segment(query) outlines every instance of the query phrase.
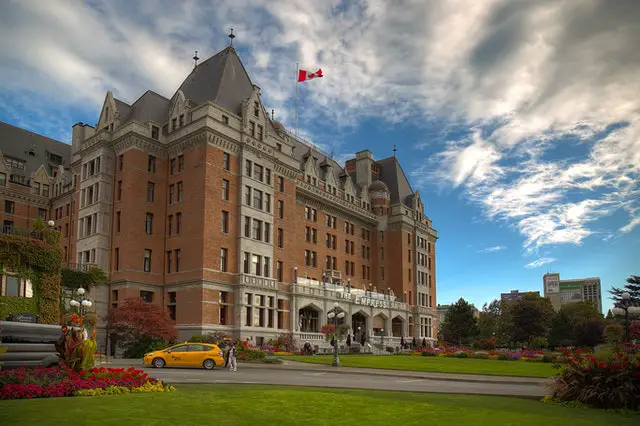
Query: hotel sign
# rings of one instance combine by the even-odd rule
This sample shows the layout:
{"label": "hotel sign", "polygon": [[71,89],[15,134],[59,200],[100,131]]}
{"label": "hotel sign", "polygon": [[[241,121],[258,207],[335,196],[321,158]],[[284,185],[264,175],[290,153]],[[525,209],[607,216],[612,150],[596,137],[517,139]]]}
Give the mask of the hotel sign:
{"label": "hotel sign", "polygon": [[349,293],[339,293],[339,297],[350,301],[358,305],[375,307],[388,308],[390,305],[388,300],[369,297],[357,295]]}

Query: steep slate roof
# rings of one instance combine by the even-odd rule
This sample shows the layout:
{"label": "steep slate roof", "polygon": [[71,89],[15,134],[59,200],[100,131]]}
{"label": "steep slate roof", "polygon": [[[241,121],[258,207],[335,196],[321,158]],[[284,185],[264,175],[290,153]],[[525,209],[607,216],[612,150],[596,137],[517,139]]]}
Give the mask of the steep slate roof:
{"label": "steep slate roof", "polygon": [[25,170],[11,169],[12,174],[22,175],[29,179],[32,173],[36,172],[43,163],[47,167],[47,172],[51,177],[52,173],[52,167],[56,168],[58,164],[50,161],[47,152],[61,156],[63,160],[62,164],[65,168],[69,168],[71,160],[71,145],[60,142],[24,129],[19,128],[4,122],[0,122],[0,150],[5,158],[10,157],[26,162]]}
{"label": "steep slate roof", "polygon": [[385,159],[377,161],[376,162],[380,167],[380,174],[379,179],[388,186],[390,193],[390,204],[395,204],[402,203],[410,207],[414,193],[403,170],[395,157],[390,157]]}
{"label": "steep slate roof", "polygon": [[[329,157],[317,149],[292,138],[294,142],[294,158],[301,164],[301,168],[303,168],[307,158],[310,154],[315,160],[315,164],[322,179],[326,181],[325,173],[321,170],[321,165],[327,165],[331,166],[331,170],[334,175],[336,182],[342,182],[342,177],[345,176],[344,170],[339,163]],[[357,194],[359,194],[360,189],[353,178],[352,181]]]}
{"label": "steep slate roof", "polygon": [[253,85],[234,48],[229,46],[217,54],[197,65],[184,81],[178,90],[182,90],[186,99],[199,104],[211,101],[230,111],[239,114],[241,110],[241,103],[253,94]]}
{"label": "steep slate roof", "polygon": [[[167,121],[169,112],[170,100],[150,90],[148,90],[137,100],[129,107],[121,101],[115,99],[117,108],[121,115],[121,124],[135,119],[143,122],[154,121],[161,124]],[[128,108],[127,116],[122,112]],[[119,110],[122,106],[123,111]]]}

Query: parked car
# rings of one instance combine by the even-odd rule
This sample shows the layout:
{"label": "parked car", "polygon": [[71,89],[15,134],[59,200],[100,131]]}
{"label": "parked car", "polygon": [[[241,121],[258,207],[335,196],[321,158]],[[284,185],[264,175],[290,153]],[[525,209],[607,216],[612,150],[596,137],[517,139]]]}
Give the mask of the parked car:
{"label": "parked car", "polygon": [[211,370],[218,366],[224,366],[224,361],[223,354],[218,345],[206,343],[194,343],[186,342],[165,349],[151,352],[144,355],[143,364],[150,365],[156,368],[171,367],[200,367]]}

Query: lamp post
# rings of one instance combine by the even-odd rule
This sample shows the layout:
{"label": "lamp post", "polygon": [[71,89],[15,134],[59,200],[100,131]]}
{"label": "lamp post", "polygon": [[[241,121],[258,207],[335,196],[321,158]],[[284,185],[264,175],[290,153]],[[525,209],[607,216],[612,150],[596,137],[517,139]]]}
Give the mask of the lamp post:
{"label": "lamp post", "polygon": [[[329,311],[327,315],[328,318],[337,330],[338,324],[338,320],[345,317],[345,313],[338,308],[338,303],[334,303],[334,308]],[[335,367],[339,367],[340,363],[338,353],[338,340],[336,336],[335,329],[333,338],[334,342],[334,358],[332,364]]]}
{"label": "lamp post", "polygon": [[617,307],[612,310],[615,315],[619,316],[624,317],[625,321],[625,333],[626,341],[629,342],[630,341],[629,326],[629,317],[632,315],[640,314],[640,307],[632,306],[631,296],[628,292],[624,292],[621,296],[622,300]]}
{"label": "lamp post", "polygon": [[381,330],[380,328],[381,336],[381,344],[384,348],[384,328],[382,328]]}
{"label": "lamp post", "polygon": [[74,291],[75,295],[70,302],[70,306],[78,308],[78,312],[82,317],[86,313],[86,309],[91,307],[92,303],[89,299],[84,297],[86,291],[81,287],[80,287]]}

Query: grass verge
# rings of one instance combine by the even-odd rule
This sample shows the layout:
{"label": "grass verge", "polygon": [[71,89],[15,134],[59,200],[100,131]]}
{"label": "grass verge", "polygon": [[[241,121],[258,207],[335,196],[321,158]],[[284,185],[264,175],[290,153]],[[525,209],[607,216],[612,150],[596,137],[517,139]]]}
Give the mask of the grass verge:
{"label": "grass verge", "polygon": [[[550,363],[520,361],[503,361],[479,359],[468,359],[436,357],[408,356],[395,356],[350,355],[340,357],[341,366],[353,367],[413,371],[461,374],[469,374],[542,378],[554,376],[557,372]],[[294,356],[280,357],[285,360],[327,365],[332,363],[333,357],[329,355],[322,355],[318,356]]]}
{"label": "grass verge", "polygon": [[377,391],[241,385],[177,385],[177,392],[158,394],[132,394],[97,397],[76,397],[30,400],[0,401],[0,422],[3,426],[32,424],[53,425],[67,425],[70,421],[89,426],[132,424],[137,425],[178,424],[196,424],[245,425],[268,424],[289,425],[312,424],[352,425],[357,424],[401,424],[406,425],[430,423],[440,425],[518,425],[573,426],[614,424],[618,426],[638,424],[639,416],[566,407],[529,400],[515,398]]}

